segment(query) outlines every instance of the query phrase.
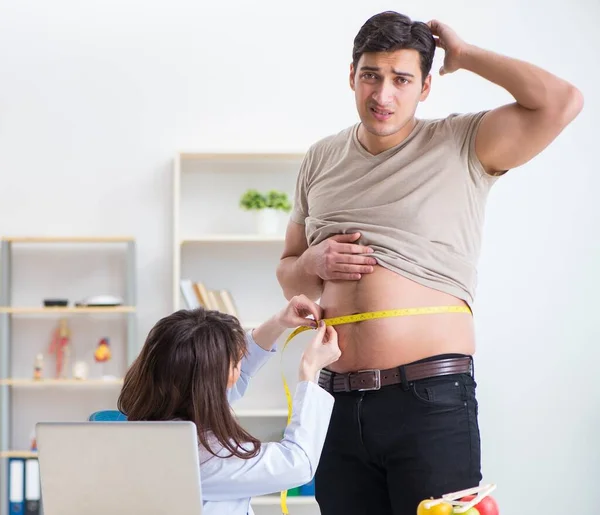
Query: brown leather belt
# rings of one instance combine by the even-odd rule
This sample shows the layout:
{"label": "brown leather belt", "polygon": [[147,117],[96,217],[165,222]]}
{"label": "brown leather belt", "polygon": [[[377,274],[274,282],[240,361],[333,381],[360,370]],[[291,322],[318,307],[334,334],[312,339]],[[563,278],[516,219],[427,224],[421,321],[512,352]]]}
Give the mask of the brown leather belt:
{"label": "brown leather belt", "polygon": [[382,387],[406,382],[408,383],[427,378],[455,374],[472,373],[472,359],[468,356],[463,357],[455,357],[409,364],[385,370],[372,369],[340,374],[323,369],[319,376],[318,384],[330,393],[378,390]]}

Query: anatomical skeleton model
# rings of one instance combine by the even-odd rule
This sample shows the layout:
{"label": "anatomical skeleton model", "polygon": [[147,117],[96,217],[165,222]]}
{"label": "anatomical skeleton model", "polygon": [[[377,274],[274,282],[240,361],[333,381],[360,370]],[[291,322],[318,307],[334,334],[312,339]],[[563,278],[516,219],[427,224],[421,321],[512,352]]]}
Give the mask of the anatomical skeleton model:
{"label": "anatomical skeleton model", "polygon": [[66,319],[60,319],[58,325],[53,334],[52,340],[50,345],[49,352],[56,355],[55,376],[56,379],[66,379],[65,372],[68,368],[71,344],[71,332],[68,326]]}

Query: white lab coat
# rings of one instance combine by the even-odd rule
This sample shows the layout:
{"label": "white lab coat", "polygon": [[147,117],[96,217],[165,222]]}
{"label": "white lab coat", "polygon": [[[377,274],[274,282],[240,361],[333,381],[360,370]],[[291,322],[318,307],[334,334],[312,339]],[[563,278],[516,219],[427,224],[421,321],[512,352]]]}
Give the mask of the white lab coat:
{"label": "white lab coat", "polygon": [[[293,409],[291,421],[285,430],[284,437],[280,442],[263,443],[258,456],[248,459],[216,457],[200,446],[200,466],[203,501],[203,515],[254,515],[250,502],[252,497],[278,493],[310,482],[314,476],[325,440],[334,403],[333,397],[313,382],[304,381],[298,383],[293,399]],[[248,354],[242,361],[240,378],[228,393],[230,403],[243,396],[251,379],[276,351],[266,351],[256,344],[247,332]],[[219,455],[228,456],[228,451],[222,449],[218,450],[217,440],[211,447]]]}

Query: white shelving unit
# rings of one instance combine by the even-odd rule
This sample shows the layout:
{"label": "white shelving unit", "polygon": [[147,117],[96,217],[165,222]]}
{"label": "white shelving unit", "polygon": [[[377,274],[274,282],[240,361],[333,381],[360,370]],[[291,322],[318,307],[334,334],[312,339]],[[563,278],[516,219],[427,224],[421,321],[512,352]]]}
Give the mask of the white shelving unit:
{"label": "white shelving unit", "polygon": [[[252,499],[251,504],[254,506],[280,506],[280,497],[273,495],[263,496]],[[315,498],[311,496],[298,496],[296,497],[288,497],[287,502],[288,506],[300,506],[304,505],[309,506],[315,506],[316,502]]]}
{"label": "white shelving unit", "polygon": [[[272,256],[281,251],[284,240],[286,215],[281,216],[281,230],[275,234],[260,234],[256,232],[253,214],[243,211],[239,206],[239,199],[246,190],[252,188],[265,192],[271,189],[286,191],[291,196],[294,190],[296,177],[303,155],[302,153],[213,153],[179,152],[174,159],[173,195],[173,308],[178,309],[182,304],[179,282],[186,270],[186,252],[217,250],[228,255],[239,253],[237,258],[244,256],[246,252],[262,247]],[[271,284],[275,277],[273,268],[269,280]]]}
{"label": "white shelving unit", "polygon": [[[71,368],[66,368],[66,378],[54,378],[52,369],[48,365],[47,338],[55,321],[60,318],[67,319],[71,330],[71,358],[66,365],[72,366],[76,360],[87,362],[98,340],[98,332],[105,336],[105,330],[113,324],[118,324],[117,346],[111,337],[112,360],[124,371],[138,353],[136,314],[136,248],[134,239],[127,237],[43,237],[5,237],[0,240],[0,265],[2,269],[0,288],[0,515],[7,515],[7,460],[11,458],[37,458],[37,452],[29,450],[29,430],[39,420],[60,420],[65,410],[76,409],[86,419],[97,404],[89,404],[91,395],[96,403],[108,406],[113,403],[96,395],[116,397],[122,383],[122,377],[96,377],[91,369],[88,379],[72,379]],[[84,285],[101,288],[103,293],[122,294],[124,305],[100,307],[44,307],[41,300],[50,292],[59,291],[73,303],[88,294],[78,289]],[[44,355],[44,371],[41,379],[33,380],[33,358],[38,352]],[[107,246],[116,248],[100,258],[99,246],[106,250]],[[105,264],[111,270],[98,271],[95,266]],[[123,277],[112,277],[118,268]],[[29,410],[22,406],[21,402],[29,404]],[[75,396],[81,394],[78,405]],[[125,321],[124,331],[121,321],[122,317]],[[26,265],[20,266],[22,260],[26,260]]]}
{"label": "white shelving unit", "polygon": [[[173,310],[186,306],[180,287],[182,278],[202,282],[208,289],[227,289],[233,297],[241,324],[248,329],[254,327],[284,307],[286,302],[276,278],[275,271],[282,252],[288,215],[282,212],[279,230],[273,234],[258,234],[254,215],[239,208],[239,200],[246,190],[255,189],[265,193],[272,189],[284,191],[292,198],[303,153],[215,153],[181,152],[174,157],[173,194]],[[287,351],[283,360],[279,354],[268,362],[251,384],[247,395],[234,406],[234,411],[247,430],[263,440],[279,440],[286,425],[287,407],[281,376],[282,370],[293,390],[295,385],[300,346]],[[288,501],[289,506],[302,507],[302,515],[315,515],[320,512],[313,496],[289,496]],[[280,502],[278,494],[252,499],[256,513],[276,513]]]}

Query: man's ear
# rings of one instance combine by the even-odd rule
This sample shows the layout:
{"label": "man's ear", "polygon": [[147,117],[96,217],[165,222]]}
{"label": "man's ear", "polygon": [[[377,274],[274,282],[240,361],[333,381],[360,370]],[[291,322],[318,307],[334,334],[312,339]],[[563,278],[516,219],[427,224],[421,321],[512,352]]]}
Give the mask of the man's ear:
{"label": "man's ear", "polygon": [[426,100],[431,90],[431,82],[432,78],[431,74],[429,74],[423,83],[422,87],[422,91],[420,96],[420,100],[421,102]]}
{"label": "man's ear", "polygon": [[353,91],[355,90],[355,72],[353,63],[350,64],[350,69],[349,82],[350,86]]}

